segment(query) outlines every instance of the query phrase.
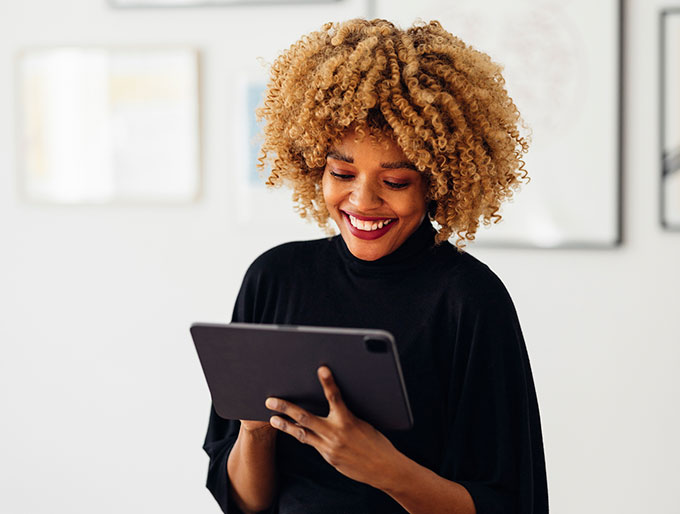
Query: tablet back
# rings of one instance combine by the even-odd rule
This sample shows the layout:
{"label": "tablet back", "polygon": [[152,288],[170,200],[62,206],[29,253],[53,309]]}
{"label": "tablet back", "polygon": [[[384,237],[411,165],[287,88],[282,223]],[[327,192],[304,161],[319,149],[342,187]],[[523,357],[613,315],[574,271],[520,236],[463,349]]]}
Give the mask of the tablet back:
{"label": "tablet back", "polygon": [[354,415],[383,430],[404,430],[412,428],[413,420],[393,337],[387,331],[377,330],[234,323],[228,324],[194,323],[190,329],[208,385],[216,412],[223,418],[268,421],[274,413],[264,406],[265,398],[272,396],[288,400],[319,416],[328,415],[328,405],[317,375],[318,366],[326,365],[330,368],[347,406]]}

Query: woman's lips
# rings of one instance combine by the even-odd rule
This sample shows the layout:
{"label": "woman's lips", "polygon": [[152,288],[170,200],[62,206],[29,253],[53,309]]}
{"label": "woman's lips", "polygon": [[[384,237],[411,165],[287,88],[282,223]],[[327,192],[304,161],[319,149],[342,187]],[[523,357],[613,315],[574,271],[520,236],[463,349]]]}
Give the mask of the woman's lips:
{"label": "woman's lips", "polygon": [[349,213],[345,211],[341,210],[342,213],[350,215],[360,220],[365,221],[370,221],[372,222],[384,220],[396,220],[395,218],[387,217],[371,217],[359,215],[353,213]]}
{"label": "woman's lips", "polygon": [[390,230],[392,226],[398,223],[398,219],[392,218],[370,218],[362,216],[356,216],[353,214],[352,216],[363,221],[378,221],[390,219],[392,220],[391,222],[379,229],[368,231],[359,229],[352,224],[348,214],[344,211],[340,211],[344,218],[350,233],[356,237],[366,240],[373,240],[382,236]]}

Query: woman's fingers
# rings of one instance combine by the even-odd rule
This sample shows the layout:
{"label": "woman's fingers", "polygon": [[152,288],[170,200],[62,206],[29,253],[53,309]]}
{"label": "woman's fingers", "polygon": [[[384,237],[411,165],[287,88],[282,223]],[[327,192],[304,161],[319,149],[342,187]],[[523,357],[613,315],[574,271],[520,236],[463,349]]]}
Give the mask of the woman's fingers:
{"label": "woman's fingers", "polygon": [[266,400],[265,405],[268,409],[283,413],[295,421],[294,424],[279,416],[272,416],[270,419],[271,426],[294,437],[302,443],[311,445],[317,448],[321,440],[315,431],[321,428],[321,421],[318,417],[295,405],[284,400],[270,397]]}
{"label": "woman's fingers", "polygon": [[[319,418],[298,406],[296,405],[281,399],[271,397],[266,400],[265,405],[268,409],[285,414],[302,427],[314,430],[319,429],[320,422]],[[277,418],[280,420],[285,422],[284,418]]]}
{"label": "woman's fingers", "polygon": [[339,389],[334,379],[330,370],[327,366],[321,366],[317,371],[322,386],[331,411],[331,412],[335,411],[343,415],[350,414],[343,400]]}
{"label": "woman's fingers", "polygon": [[[314,446],[320,450],[324,442],[324,438],[329,438],[329,430],[334,430],[328,422],[328,418],[321,418],[292,403],[278,398],[270,397],[265,401],[265,406],[269,409],[286,415],[294,421],[293,423],[279,416],[271,416],[270,421],[272,426],[296,438],[301,442]],[[355,419],[344,403],[339,389],[333,378],[331,371],[327,366],[321,366],[317,371],[326,398],[329,404],[329,418],[333,413],[337,416],[335,420],[340,422],[339,427],[345,427]]]}
{"label": "woman's fingers", "polygon": [[321,441],[318,435],[316,435],[314,431],[298,424],[293,424],[278,416],[272,416],[270,419],[270,423],[273,427],[294,437],[302,443],[310,445],[318,448],[318,446]]}

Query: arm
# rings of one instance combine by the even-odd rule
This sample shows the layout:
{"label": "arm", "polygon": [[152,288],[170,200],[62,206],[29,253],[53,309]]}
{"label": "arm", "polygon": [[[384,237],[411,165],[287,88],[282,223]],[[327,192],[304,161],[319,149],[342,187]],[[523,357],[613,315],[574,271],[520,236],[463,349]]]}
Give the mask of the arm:
{"label": "arm", "polygon": [[[210,458],[206,486],[212,494],[223,512],[227,514],[256,511],[268,499],[254,496],[252,491],[258,491],[266,494],[270,491],[267,469],[274,470],[274,437],[267,437],[265,430],[275,432],[267,423],[252,421],[244,421],[221,418],[211,405],[210,419],[203,448]],[[268,454],[270,466],[264,465]],[[262,430],[252,430],[248,433],[247,428]],[[274,499],[272,495],[268,503]],[[268,425],[262,429],[262,425]]]}
{"label": "arm", "polygon": [[546,471],[538,406],[528,354],[513,302],[500,280],[493,274],[473,275],[475,294],[470,290],[467,300],[460,304],[456,312],[458,321],[455,348],[448,387],[449,402],[446,410],[445,431],[446,443],[439,466],[433,469],[436,473],[463,486],[473,498],[477,514],[548,514]]}
{"label": "arm", "polygon": [[277,480],[275,465],[275,455],[276,431],[268,424],[252,429],[246,428],[242,422],[238,437],[229,456],[227,464],[228,476],[231,487],[233,501],[244,513],[249,514],[267,509],[273,502],[276,490]]}
{"label": "arm", "polygon": [[[276,489],[275,454],[275,436],[277,432],[266,422],[220,418],[212,405],[205,442],[203,448],[210,458],[206,485],[225,514],[231,514],[243,512],[247,514],[265,509],[273,503]],[[237,297],[232,314],[231,322],[264,322],[258,300],[258,291],[260,287],[266,289],[260,273],[262,267],[253,263],[246,273]]]}
{"label": "arm", "polygon": [[475,506],[472,498],[466,489],[458,483],[445,479],[429,469],[419,464],[397,451],[394,464],[386,467],[387,472],[380,483],[374,485],[390,496],[411,514],[436,514],[440,513],[455,514],[476,514]]}

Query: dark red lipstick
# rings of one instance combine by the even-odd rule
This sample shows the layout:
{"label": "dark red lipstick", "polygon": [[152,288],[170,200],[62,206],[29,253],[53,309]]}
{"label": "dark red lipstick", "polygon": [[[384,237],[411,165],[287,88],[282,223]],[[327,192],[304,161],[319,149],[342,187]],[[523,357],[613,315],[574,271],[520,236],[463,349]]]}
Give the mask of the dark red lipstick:
{"label": "dark red lipstick", "polygon": [[369,217],[356,215],[352,214],[352,216],[360,220],[373,222],[391,219],[391,222],[379,229],[370,231],[361,230],[353,226],[350,220],[348,212],[340,211],[344,218],[350,233],[356,237],[366,240],[373,240],[382,236],[390,230],[398,221],[396,218],[374,217]]}

